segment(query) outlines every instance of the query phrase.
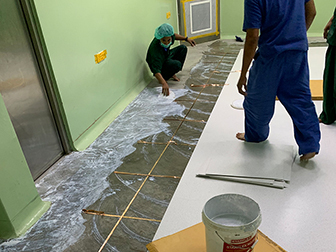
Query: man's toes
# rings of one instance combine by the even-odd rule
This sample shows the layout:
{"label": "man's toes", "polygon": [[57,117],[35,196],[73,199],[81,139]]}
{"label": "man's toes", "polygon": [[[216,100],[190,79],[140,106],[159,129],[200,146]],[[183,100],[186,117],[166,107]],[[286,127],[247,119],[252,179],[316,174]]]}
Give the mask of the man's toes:
{"label": "man's toes", "polygon": [[311,152],[311,153],[304,154],[300,157],[300,161],[307,161],[315,156],[317,154],[315,152]]}
{"label": "man's toes", "polygon": [[239,133],[239,131],[236,135],[236,138],[240,140],[245,141],[245,133]]}

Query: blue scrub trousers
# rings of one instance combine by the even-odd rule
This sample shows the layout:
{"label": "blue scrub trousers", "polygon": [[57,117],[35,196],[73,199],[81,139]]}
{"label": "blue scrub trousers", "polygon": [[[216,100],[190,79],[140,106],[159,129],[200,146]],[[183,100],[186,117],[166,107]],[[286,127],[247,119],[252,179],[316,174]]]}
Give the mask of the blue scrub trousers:
{"label": "blue scrub trousers", "polygon": [[312,152],[318,153],[320,148],[319,142],[320,140],[320,132],[319,123],[314,104],[311,98],[311,94],[309,86],[309,71],[306,51],[286,51],[275,56],[269,57],[265,57],[257,52],[252,66],[249,73],[249,77],[247,85],[247,95],[244,100],[245,122],[245,139],[249,142],[260,142],[266,140],[269,134],[269,125],[274,113],[276,95],[291,117],[293,122],[295,139],[299,147],[299,153],[300,155]]}

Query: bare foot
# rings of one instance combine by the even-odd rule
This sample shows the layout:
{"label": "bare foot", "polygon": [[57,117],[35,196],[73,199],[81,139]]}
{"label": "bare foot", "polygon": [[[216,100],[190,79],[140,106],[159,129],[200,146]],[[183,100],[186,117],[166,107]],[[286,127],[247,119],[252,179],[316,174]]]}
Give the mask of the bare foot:
{"label": "bare foot", "polygon": [[245,141],[246,140],[245,137],[245,133],[239,133],[239,131],[236,135],[236,138],[239,140]]}
{"label": "bare foot", "polygon": [[311,152],[311,153],[304,154],[300,157],[300,161],[307,161],[315,156],[317,154],[315,152]]}
{"label": "bare foot", "polygon": [[180,79],[175,75],[173,75],[172,78],[176,81],[180,81]]}

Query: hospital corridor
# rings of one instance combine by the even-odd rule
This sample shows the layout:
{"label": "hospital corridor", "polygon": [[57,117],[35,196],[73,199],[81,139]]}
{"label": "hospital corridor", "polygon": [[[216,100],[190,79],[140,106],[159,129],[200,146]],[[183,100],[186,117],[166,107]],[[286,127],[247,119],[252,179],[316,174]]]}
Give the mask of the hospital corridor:
{"label": "hospital corridor", "polygon": [[[321,134],[320,149],[314,158],[301,161],[292,119],[277,96],[269,136],[266,141],[255,143],[237,140],[236,134],[245,130],[244,96],[238,93],[237,84],[242,73],[246,33],[243,28],[245,1],[211,0],[80,1],[0,0],[0,252],[94,252],[170,252],[217,252],[209,246],[209,226],[203,226],[205,205],[213,197],[225,194],[243,195],[255,201],[260,209],[261,224],[256,231],[255,242],[251,248],[232,246],[226,251],[226,241],[220,240],[221,251],[294,252],[333,251],[336,246],[335,233],[336,186],[335,175],[336,122],[329,124],[318,123]],[[317,14],[307,34],[310,92],[318,116],[323,110],[323,79],[328,43],[323,37],[323,29],[333,14],[335,3],[330,0],[314,0]],[[152,39],[156,40],[158,26],[165,23],[172,27],[172,44],[162,48],[186,46],[187,52],[182,70],[166,80],[170,95],[164,96],[161,80],[146,63],[146,54]]]}

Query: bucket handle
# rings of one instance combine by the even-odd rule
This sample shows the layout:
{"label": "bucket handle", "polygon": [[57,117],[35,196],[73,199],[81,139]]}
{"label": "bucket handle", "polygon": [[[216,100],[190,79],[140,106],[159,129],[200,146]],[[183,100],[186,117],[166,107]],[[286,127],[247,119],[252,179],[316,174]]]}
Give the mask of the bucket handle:
{"label": "bucket handle", "polygon": [[235,248],[235,249],[248,250],[245,252],[252,252],[253,248],[254,248],[258,241],[258,239],[256,239],[254,243],[248,248],[244,248],[237,246],[231,244],[226,242],[225,241],[219,234],[216,230],[215,232],[220,239],[225,243],[226,243],[231,246]]}

